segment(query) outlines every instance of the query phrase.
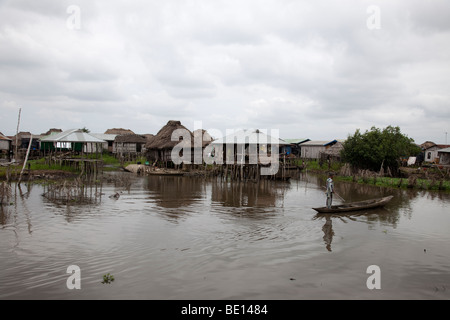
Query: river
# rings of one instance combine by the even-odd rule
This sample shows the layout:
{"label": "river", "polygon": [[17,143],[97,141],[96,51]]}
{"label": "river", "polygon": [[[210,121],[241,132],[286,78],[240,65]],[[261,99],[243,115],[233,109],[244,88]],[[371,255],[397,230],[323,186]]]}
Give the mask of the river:
{"label": "river", "polygon": [[[12,204],[2,206],[0,213],[0,299],[215,299],[290,300],[313,299],[450,299],[450,194],[446,193],[392,189],[344,182],[335,182],[337,194],[348,202],[389,195],[395,196],[386,207],[343,215],[319,215],[311,208],[325,205],[324,179],[315,175],[303,174],[288,181],[232,182],[209,178],[165,176],[142,177],[127,173],[108,173],[112,176],[126,175],[129,182],[125,187],[108,178],[98,188],[85,190],[89,201],[67,203],[44,196],[45,184],[22,184],[20,188],[13,186]],[[79,267],[79,289],[67,285],[73,274],[67,271],[70,265]],[[102,283],[103,275],[108,273],[114,276],[114,283]],[[380,287],[370,288],[369,282],[377,283]],[[120,194],[118,198],[109,198],[116,193]],[[335,197],[335,204],[343,201]]]}

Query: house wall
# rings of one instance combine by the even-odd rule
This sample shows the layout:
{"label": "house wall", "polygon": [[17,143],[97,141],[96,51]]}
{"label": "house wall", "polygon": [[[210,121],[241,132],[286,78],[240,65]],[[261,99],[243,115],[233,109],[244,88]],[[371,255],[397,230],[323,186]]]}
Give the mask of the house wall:
{"label": "house wall", "polygon": [[161,149],[163,150],[155,149],[150,149],[146,151],[147,158],[150,162],[159,161],[164,161],[162,162],[170,161],[172,160],[171,155],[172,150],[170,149]]}
{"label": "house wall", "polygon": [[103,142],[105,143],[93,144],[90,143],[85,146],[85,152],[89,153],[102,152],[104,151],[102,150],[107,150],[108,146],[108,142]]}
{"label": "house wall", "polygon": [[114,142],[113,147],[113,153],[120,153],[118,154],[125,153],[135,153],[144,152],[145,150],[145,144],[143,143],[137,144],[139,143],[128,143]]}
{"label": "house wall", "polygon": [[120,153],[118,154],[125,153],[136,153],[136,144],[134,143],[116,143],[118,142],[114,143],[115,147],[115,153]]}
{"label": "house wall", "polygon": [[338,158],[340,159],[340,154],[342,149],[343,151],[343,143],[339,142],[338,142],[331,146],[327,147],[326,148],[324,154],[327,155],[329,155],[335,158],[335,159]]}
{"label": "house wall", "polygon": [[10,151],[8,150],[10,150],[11,142],[12,141],[6,140],[0,140],[0,150]]}
{"label": "house wall", "polygon": [[439,148],[436,146],[434,146],[430,148],[426,150],[425,149],[424,155],[425,159],[423,160],[426,162],[434,162],[438,156],[438,152]]}
{"label": "house wall", "polygon": [[[28,149],[29,143],[30,143],[30,139],[29,137],[27,138],[18,139],[18,148],[21,149]],[[40,146],[40,140],[37,138],[32,138],[31,146],[31,150],[39,150]],[[15,141],[13,143],[15,146]]]}
{"label": "house wall", "polygon": [[83,151],[86,153],[91,153],[102,152],[103,150],[107,150],[108,146],[108,143],[106,142],[102,143],[86,143]]}
{"label": "house wall", "polygon": [[[73,149],[73,147],[77,147],[75,143],[67,142],[61,142],[45,141],[41,141],[40,146],[40,150],[47,151],[68,151]],[[75,151],[81,151],[81,145],[79,145],[77,150]]]}
{"label": "house wall", "polygon": [[112,141],[107,141],[107,148],[108,152],[112,153],[113,151],[113,146],[114,142]]}
{"label": "house wall", "polygon": [[325,151],[327,147],[320,145],[321,146],[317,145],[318,146],[312,145],[301,145],[301,157],[307,159],[319,159],[320,155],[320,153]]}
{"label": "house wall", "polygon": [[438,154],[440,155],[439,161],[439,164],[448,165],[450,165],[450,153],[446,152],[442,152]]}

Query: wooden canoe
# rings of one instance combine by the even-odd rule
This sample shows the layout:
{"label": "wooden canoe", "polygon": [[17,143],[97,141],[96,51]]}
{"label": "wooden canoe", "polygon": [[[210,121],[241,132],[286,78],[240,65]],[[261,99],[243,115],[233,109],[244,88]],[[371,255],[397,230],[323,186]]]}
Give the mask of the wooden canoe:
{"label": "wooden canoe", "polygon": [[379,207],[383,206],[391,200],[394,196],[389,196],[375,199],[356,202],[349,203],[345,203],[338,205],[334,205],[329,208],[326,207],[314,208],[313,209],[320,213],[337,213],[355,211]]}

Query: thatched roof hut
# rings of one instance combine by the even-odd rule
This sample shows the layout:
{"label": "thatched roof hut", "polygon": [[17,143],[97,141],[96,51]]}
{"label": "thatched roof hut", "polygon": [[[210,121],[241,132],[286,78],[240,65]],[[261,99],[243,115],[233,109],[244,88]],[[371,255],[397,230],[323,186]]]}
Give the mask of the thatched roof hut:
{"label": "thatched roof hut", "polygon": [[50,129],[45,133],[42,133],[41,136],[48,136],[55,133],[60,133],[64,131],[62,129],[52,128]]}
{"label": "thatched roof hut", "polygon": [[202,142],[202,148],[203,148],[210,144],[213,140],[213,139],[209,133],[204,129],[198,129],[193,132],[194,140],[194,141],[201,140]]}
{"label": "thatched roof hut", "polygon": [[[193,142],[194,137],[192,132],[182,125],[180,121],[171,120],[163,127],[162,127],[156,135],[148,139],[145,147],[147,151],[147,158],[151,161],[162,161],[167,166],[168,162],[172,161],[171,155],[172,149],[176,146],[191,147]],[[189,141],[186,141],[180,145],[182,138],[177,139],[174,141],[172,141],[172,136],[173,132],[178,129],[182,129],[184,133],[187,133],[190,137]]]}
{"label": "thatched roof hut", "polygon": [[180,129],[186,130],[191,136],[191,141],[193,141],[193,134],[187,128],[182,125],[180,121],[170,120],[165,126],[161,128],[157,134],[149,139],[146,145],[146,150],[153,149],[160,150],[167,149],[171,149],[179,144],[180,140],[172,141],[172,134],[175,130]]}
{"label": "thatched roof hut", "polygon": [[113,128],[105,131],[105,134],[111,134],[122,135],[131,134],[135,134],[132,130],[128,129],[118,128]]}
{"label": "thatched roof hut", "polygon": [[146,138],[147,142],[153,137],[154,137],[154,134],[141,134],[141,136],[144,136]]}
{"label": "thatched roof hut", "polygon": [[144,136],[135,134],[127,134],[125,135],[119,135],[115,137],[114,142],[123,143],[146,143],[146,139]]}

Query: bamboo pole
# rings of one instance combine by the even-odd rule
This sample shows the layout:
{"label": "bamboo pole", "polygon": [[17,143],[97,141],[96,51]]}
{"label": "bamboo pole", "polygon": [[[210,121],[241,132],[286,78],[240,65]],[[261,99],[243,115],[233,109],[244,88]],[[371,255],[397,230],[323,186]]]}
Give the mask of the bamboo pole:
{"label": "bamboo pole", "polygon": [[17,159],[18,155],[18,136],[20,120],[21,112],[21,108],[19,108],[18,122],[17,124],[16,135],[15,152],[14,158],[17,163],[18,157]]}
{"label": "bamboo pole", "polygon": [[27,151],[25,160],[21,171],[20,174],[18,182],[18,185],[20,185],[22,178],[23,172],[26,166],[29,154],[31,148],[32,140],[32,136],[30,133],[30,139]]}

